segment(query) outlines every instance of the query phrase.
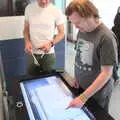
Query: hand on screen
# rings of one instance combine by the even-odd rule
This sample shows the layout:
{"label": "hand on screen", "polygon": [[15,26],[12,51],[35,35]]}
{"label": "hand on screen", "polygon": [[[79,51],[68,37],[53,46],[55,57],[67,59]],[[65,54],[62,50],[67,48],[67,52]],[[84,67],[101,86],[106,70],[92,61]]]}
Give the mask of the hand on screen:
{"label": "hand on screen", "polygon": [[70,102],[67,108],[67,109],[73,107],[79,108],[84,107],[82,106],[86,103],[82,101],[79,97],[80,96],[77,97]]}

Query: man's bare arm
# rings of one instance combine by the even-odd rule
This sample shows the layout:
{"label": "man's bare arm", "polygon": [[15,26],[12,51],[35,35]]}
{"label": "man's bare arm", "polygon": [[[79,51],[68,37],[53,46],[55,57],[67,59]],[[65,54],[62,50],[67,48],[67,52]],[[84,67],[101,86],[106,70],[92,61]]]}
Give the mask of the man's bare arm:
{"label": "man's bare arm", "polygon": [[60,24],[62,25],[57,25],[57,28],[58,32],[54,39],[44,42],[46,43],[42,45],[44,46],[40,46],[40,49],[44,51],[45,52],[50,52],[48,51],[52,48],[50,47],[54,47],[52,46],[54,45],[63,39],[64,35],[64,24]]}
{"label": "man's bare arm", "polygon": [[57,25],[58,34],[56,35],[53,41],[54,44],[58,43],[60,41],[64,38],[64,24],[60,24],[62,25]]}
{"label": "man's bare arm", "polygon": [[92,96],[102,88],[103,88],[103,87],[108,81],[112,75],[113,67],[114,66],[102,66],[101,68],[101,72],[96,79],[83,93],[87,98],[90,98]]}
{"label": "man's bare arm", "polygon": [[31,53],[32,47],[32,43],[31,45],[30,38],[29,28],[29,24],[26,20],[25,22],[24,27],[24,32],[22,33],[24,33],[25,47],[25,52],[30,53]]}
{"label": "man's bare arm", "polygon": [[29,23],[26,21],[25,20],[24,27],[24,31],[23,31],[25,42],[30,42],[30,38],[29,29]]}

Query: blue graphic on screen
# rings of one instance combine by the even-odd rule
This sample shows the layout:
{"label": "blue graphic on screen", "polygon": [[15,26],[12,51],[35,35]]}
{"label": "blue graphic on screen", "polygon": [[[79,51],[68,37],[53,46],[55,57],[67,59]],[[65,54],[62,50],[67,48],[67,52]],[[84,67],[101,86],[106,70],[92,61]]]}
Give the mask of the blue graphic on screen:
{"label": "blue graphic on screen", "polygon": [[[24,82],[21,83],[21,85],[22,93],[24,90],[22,89],[25,89],[25,91],[27,93],[23,93],[23,95],[25,100],[26,100],[26,97],[24,95],[27,94],[26,95],[28,99],[27,103],[26,101],[25,101],[26,105],[29,100],[31,110],[33,113],[34,120],[91,120],[88,116],[82,109],[76,108],[72,108],[66,109],[66,108],[71,100],[74,98],[72,98],[72,94],[69,90],[64,84],[59,77],[55,76],[50,76],[52,77],[48,77],[40,79],[32,80]],[[31,120],[33,120],[31,116],[30,119]],[[28,113],[30,109],[28,108]]]}

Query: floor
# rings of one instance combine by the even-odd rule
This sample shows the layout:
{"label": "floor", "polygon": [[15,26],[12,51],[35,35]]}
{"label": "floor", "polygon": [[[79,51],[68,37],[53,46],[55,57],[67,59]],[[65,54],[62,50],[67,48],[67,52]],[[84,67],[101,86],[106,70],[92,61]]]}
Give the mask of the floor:
{"label": "floor", "polygon": [[[120,120],[120,82],[118,82],[115,86],[113,91],[112,96],[110,101],[109,112],[114,119],[116,120]],[[75,58],[74,44],[69,42],[67,44],[66,51],[67,55],[66,53],[66,62],[65,60],[66,65],[65,68],[68,73],[72,76],[74,76],[74,56]],[[118,73],[120,77],[120,69],[118,72]]]}

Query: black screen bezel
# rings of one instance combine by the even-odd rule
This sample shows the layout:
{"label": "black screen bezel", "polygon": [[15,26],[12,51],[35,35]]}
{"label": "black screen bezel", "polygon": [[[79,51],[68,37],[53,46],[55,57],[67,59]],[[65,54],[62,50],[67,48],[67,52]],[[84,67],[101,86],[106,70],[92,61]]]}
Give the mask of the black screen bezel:
{"label": "black screen bezel", "polygon": [[[19,81],[19,85],[21,82],[25,82],[25,81],[31,81],[31,80],[33,81],[33,80],[40,79],[40,78],[51,77],[51,76],[56,76],[59,77],[68,88],[69,89],[71,93],[72,92],[74,98],[76,95],[73,94],[72,90],[71,90],[71,87],[68,84],[65,79],[62,77],[62,75],[59,73],[58,72],[55,72],[55,73],[53,72],[53,73],[43,74],[39,76],[31,76],[31,77],[27,77],[28,78],[22,79]],[[94,117],[94,115],[89,111],[88,108],[85,106],[82,107],[82,109],[90,119],[90,120],[96,120],[96,118]],[[25,106],[26,111],[27,111],[26,105]],[[29,118],[29,115],[27,113],[28,117],[27,118]],[[21,94],[22,94],[22,91],[21,91]],[[24,101],[24,104],[25,104],[25,101]],[[23,97],[23,95],[22,96]],[[23,99],[24,100],[24,98]],[[27,112],[28,113],[28,112]]]}

